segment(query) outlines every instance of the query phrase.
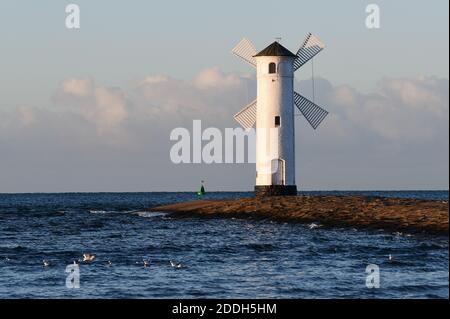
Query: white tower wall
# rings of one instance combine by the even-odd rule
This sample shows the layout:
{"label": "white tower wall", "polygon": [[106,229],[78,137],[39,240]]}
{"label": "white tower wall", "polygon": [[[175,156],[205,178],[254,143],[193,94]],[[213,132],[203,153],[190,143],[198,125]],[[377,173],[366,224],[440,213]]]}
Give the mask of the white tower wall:
{"label": "white tower wall", "polygon": [[[281,185],[295,185],[295,152],[294,129],[294,113],[293,88],[294,70],[293,65],[294,57],[286,56],[256,56],[257,70],[257,85],[256,138],[256,186]],[[275,141],[278,146],[278,160],[274,163],[270,163],[269,150],[271,140],[269,131],[276,128],[275,121],[276,116],[280,116],[280,123]],[[269,63],[275,63],[276,67],[275,73],[269,73]]]}

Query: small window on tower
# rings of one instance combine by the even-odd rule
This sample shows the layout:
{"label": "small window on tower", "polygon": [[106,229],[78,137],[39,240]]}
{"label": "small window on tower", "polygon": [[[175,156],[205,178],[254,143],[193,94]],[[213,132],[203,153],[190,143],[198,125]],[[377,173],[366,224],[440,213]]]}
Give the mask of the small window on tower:
{"label": "small window on tower", "polygon": [[280,116],[275,116],[275,124],[274,122],[275,126],[275,127],[279,127],[280,125]]}
{"label": "small window on tower", "polygon": [[273,74],[276,73],[276,64],[272,62],[273,63],[269,63],[269,74]]}

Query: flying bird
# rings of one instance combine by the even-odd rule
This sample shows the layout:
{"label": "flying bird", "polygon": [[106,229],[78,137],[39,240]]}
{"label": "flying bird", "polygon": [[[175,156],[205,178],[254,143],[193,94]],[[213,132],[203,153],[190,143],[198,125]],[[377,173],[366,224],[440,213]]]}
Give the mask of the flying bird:
{"label": "flying bird", "polygon": [[83,254],[83,262],[89,262],[94,260],[96,256],[92,254]]}
{"label": "flying bird", "polygon": [[173,268],[181,268],[183,267],[181,263],[178,263],[171,260],[170,263]]}

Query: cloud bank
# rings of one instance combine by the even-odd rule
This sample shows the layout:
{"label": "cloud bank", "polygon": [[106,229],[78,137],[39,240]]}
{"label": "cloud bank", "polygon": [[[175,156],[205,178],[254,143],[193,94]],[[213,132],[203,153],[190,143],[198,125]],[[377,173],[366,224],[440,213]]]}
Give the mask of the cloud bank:
{"label": "cloud bank", "polygon": [[[192,127],[192,119],[201,119],[205,128],[211,126],[221,128],[238,126],[231,117],[244,105],[255,97],[255,81],[253,75],[227,74],[214,67],[203,71],[190,80],[180,80],[164,75],[152,75],[130,84],[127,88],[109,87],[97,82],[91,77],[66,79],[56,88],[48,106],[20,106],[11,111],[0,111],[0,192],[73,191],[122,191],[191,190],[197,188],[199,180],[204,179],[211,190],[250,190],[254,183],[254,164],[177,165],[170,163],[169,152],[174,142],[169,141],[170,131],[176,127]],[[297,185],[302,189],[448,189],[448,152],[449,106],[448,79],[433,77],[382,79],[373,94],[362,93],[347,85],[336,86],[324,79],[316,79],[316,101],[331,113],[315,132],[301,116],[296,118]],[[297,90],[307,97],[311,95],[311,81],[296,82]]]}

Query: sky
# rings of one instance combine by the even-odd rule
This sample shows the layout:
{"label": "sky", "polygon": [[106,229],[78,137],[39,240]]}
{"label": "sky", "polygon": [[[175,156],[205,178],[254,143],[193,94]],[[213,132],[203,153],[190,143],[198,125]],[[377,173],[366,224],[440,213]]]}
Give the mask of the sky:
{"label": "sky", "polygon": [[[170,160],[170,131],[177,127],[191,128],[193,119],[201,119],[204,127],[237,127],[232,116],[255,95],[255,71],[230,54],[230,50],[243,36],[249,39],[261,50],[279,36],[283,45],[295,52],[308,32],[314,32],[327,46],[314,60],[316,99],[330,114],[318,130],[313,131],[302,117],[296,118],[296,176],[298,188],[307,190],[360,189],[448,189],[449,56],[448,31],[448,1],[324,1],[101,1],[74,0],[70,2],[43,0],[38,2],[3,0],[0,4],[0,192],[145,191],[188,191],[198,188],[199,180],[204,179],[209,190],[252,190],[254,183],[254,164],[173,164]],[[70,30],[65,27],[65,6],[71,2],[79,5],[81,12],[81,29]],[[307,97],[311,95],[311,68],[309,64],[296,73],[296,87]],[[375,2],[380,8],[380,29],[367,29],[365,6]]]}

